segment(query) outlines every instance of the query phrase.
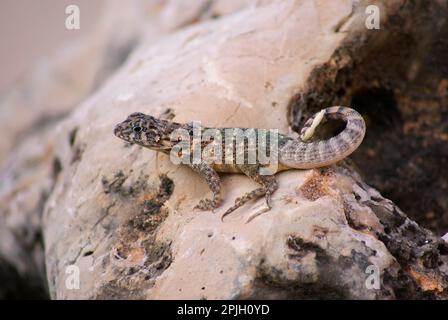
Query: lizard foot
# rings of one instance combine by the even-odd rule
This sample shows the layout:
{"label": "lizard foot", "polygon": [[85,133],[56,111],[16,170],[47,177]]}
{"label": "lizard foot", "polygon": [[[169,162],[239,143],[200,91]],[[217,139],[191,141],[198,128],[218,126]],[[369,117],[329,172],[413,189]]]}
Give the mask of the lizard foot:
{"label": "lizard foot", "polygon": [[260,188],[259,188],[247,193],[241,197],[240,197],[235,200],[235,204],[231,207],[222,215],[221,220],[223,221],[224,217],[228,215],[249,201],[260,197],[266,194],[266,191],[264,187]]}
{"label": "lizard foot", "polygon": [[214,212],[214,208],[215,210],[219,205],[216,200],[212,199],[203,199],[193,208],[203,211],[209,211],[209,210]]}
{"label": "lizard foot", "polygon": [[262,208],[254,212],[247,220],[246,223],[248,223],[253,220],[253,219],[266,212],[270,211],[272,207],[272,204],[271,195],[267,193],[265,197],[266,201],[265,205],[257,205],[256,207],[257,209],[261,207]]}
{"label": "lizard foot", "polygon": [[270,211],[271,208],[269,207],[265,207],[257,211],[248,218],[245,223],[247,224],[248,223],[260,215],[266,212]]}

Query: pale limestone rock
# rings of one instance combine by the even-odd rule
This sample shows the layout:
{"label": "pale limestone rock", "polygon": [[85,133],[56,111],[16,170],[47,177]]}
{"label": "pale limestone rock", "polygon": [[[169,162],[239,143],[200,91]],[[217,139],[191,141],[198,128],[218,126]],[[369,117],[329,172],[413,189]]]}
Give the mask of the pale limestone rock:
{"label": "pale limestone rock", "polygon": [[[45,263],[51,297],[59,299],[106,298],[157,299],[190,298],[348,298],[381,299],[396,298],[397,287],[411,295],[421,289],[441,296],[446,286],[444,274],[435,267],[441,259],[437,248],[442,246],[439,239],[410,220],[391,202],[363,182],[351,166],[342,164],[321,170],[289,171],[278,175],[280,186],[273,199],[274,208],[246,224],[247,219],[264,205],[263,199],[247,204],[221,222],[220,217],[238,196],[255,187],[245,176],[227,174],[223,179],[224,203],[215,213],[194,211],[193,206],[209,192],[205,182],[188,168],[173,166],[168,157],[140,147],[126,145],[112,134],[113,126],[132,112],[139,111],[158,116],[169,112],[179,123],[198,119],[206,126],[228,126],[276,128],[288,132],[288,108],[295,97],[313,90],[309,81],[316,69],[326,64],[330,71],[324,80],[331,80],[331,68],[338,69],[349,64],[351,50],[334,53],[337,49],[350,47],[349,43],[367,38],[363,24],[365,4],[348,1],[272,1],[198,2],[187,11],[180,0],[151,6],[152,24],[140,23],[133,34],[141,41],[126,61],[104,84],[60,122],[35,137],[45,142],[36,151],[32,139],[22,143],[17,158],[31,159],[38,153],[37,166],[42,170],[27,189],[34,196],[43,190],[49,193],[43,199],[43,214],[35,229],[42,228],[45,245]],[[28,179],[20,175],[22,164],[17,162],[1,172],[19,172],[3,195],[10,197],[9,208],[19,203],[17,184]],[[70,290],[66,285],[68,267],[73,265],[80,269],[80,290]],[[380,273],[381,286],[379,290],[366,287],[367,268],[372,265]],[[388,14],[393,14],[402,1],[391,1],[382,5]],[[11,224],[23,225],[23,217],[0,216]]]}
{"label": "pale limestone rock", "polygon": [[[355,181],[338,174],[330,178],[323,178],[316,170],[287,172],[279,175],[280,188],[274,196],[274,209],[246,224],[247,218],[265,204],[262,199],[228,217],[223,224],[219,218],[224,210],[219,210],[213,215],[208,213],[176,215],[169,215],[159,233],[159,241],[172,241],[173,261],[169,268],[170,272],[164,273],[146,297],[158,299],[191,298],[225,299],[234,298],[286,298],[292,296],[288,292],[288,285],[309,286],[321,285],[329,291],[319,293],[324,297],[338,296],[336,282],[347,297],[375,298],[378,292],[366,288],[364,284],[366,277],[365,268],[372,263],[381,271],[395,269],[397,264],[384,245],[370,233],[352,229],[347,222],[344,205],[358,204],[354,198],[345,202],[344,196],[353,196],[353,192],[346,194],[339,193],[340,180],[355,186]],[[228,194],[232,199],[245,190],[243,177],[233,177],[224,181],[232,192]],[[280,290],[259,291],[258,286],[279,282]],[[315,202],[305,198],[315,192],[321,196]],[[367,206],[360,205],[365,208],[363,215],[375,217],[373,213]],[[305,292],[301,293],[298,287],[294,297],[306,298]],[[316,182],[311,189],[305,190],[312,180]],[[231,201],[226,201],[224,206],[229,205]]]}
{"label": "pale limestone rock", "polygon": [[[5,263],[10,264],[27,285],[35,281],[37,287],[42,287],[44,275],[44,260],[42,244],[41,215],[44,205],[60,170],[59,163],[54,156],[55,124],[102,84],[121,64],[139,41],[152,42],[177,28],[188,25],[186,21],[179,21],[164,12],[172,12],[179,9],[180,1],[148,2],[139,0],[129,1],[125,7],[121,1],[109,0],[98,20],[98,25],[92,33],[76,42],[67,44],[41,63],[9,93],[0,100],[0,127],[2,138],[0,142],[0,160],[4,160],[0,168],[1,183],[0,188],[0,264]],[[192,23],[203,15],[204,6],[198,6],[188,14]],[[77,146],[70,161],[75,161],[82,148]],[[62,137],[68,141],[76,136],[76,131],[72,131],[70,137]],[[18,286],[13,283],[11,287]]]}

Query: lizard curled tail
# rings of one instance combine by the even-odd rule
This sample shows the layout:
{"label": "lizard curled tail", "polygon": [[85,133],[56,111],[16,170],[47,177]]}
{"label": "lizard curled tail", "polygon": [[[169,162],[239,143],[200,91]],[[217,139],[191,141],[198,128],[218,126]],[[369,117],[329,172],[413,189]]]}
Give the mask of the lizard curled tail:
{"label": "lizard curled tail", "polygon": [[[351,154],[361,143],[364,137],[366,129],[365,123],[361,115],[357,111],[346,107],[337,106],[324,109],[311,117],[304,125],[301,131],[301,140],[288,139],[285,144],[280,147],[279,160],[281,164],[290,168],[306,169],[327,166],[339,161]],[[315,128],[321,123],[329,119],[342,120],[346,123],[344,130],[330,139],[307,143],[303,141],[312,136]]]}

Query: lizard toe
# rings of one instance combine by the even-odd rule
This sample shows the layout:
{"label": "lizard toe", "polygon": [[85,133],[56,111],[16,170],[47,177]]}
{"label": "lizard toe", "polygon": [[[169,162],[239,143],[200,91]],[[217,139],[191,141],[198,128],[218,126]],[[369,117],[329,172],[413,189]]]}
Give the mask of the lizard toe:
{"label": "lizard toe", "polygon": [[198,209],[204,211],[210,211],[208,210],[214,211],[214,210],[217,206],[216,202],[214,200],[210,199],[202,199],[194,208],[194,209]]}

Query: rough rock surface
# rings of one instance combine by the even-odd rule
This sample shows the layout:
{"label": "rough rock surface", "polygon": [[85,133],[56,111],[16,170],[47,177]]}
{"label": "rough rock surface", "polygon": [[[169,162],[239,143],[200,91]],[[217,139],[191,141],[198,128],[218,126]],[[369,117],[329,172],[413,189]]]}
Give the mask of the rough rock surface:
{"label": "rough rock surface", "polygon": [[[262,200],[245,205],[221,223],[220,216],[239,195],[255,187],[242,175],[226,175],[223,179],[225,201],[215,213],[194,211],[193,207],[208,191],[206,184],[187,168],[174,166],[167,156],[125,144],[112,135],[113,126],[134,111],[167,116],[179,122],[197,120],[208,126],[265,127],[287,132],[290,125],[298,127],[303,115],[329,105],[350,101],[362,84],[387,82],[388,72],[372,71],[374,80],[365,77],[370,52],[384,48],[394,33],[368,30],[364,27],[366,3],[355,1],[201,1],[187,8],[182,1],[169,1],[148,7],[137,0],[126,15],[133,22],[118,42],[114,40],[116,3],[110,4],[101,43],[114,43],[118,58],[107,68],[98,66],[89,70],[90,55],[82,65],[91,73],[83,79],[103,78],[115,71],[101,86],[91,84],[77,91],[75,85],[69,92],[74,98],[61,97],[62,105],[55,114],[63,115],[73,107],[73,112],[61,119],[32,127],[46,104],[32,99],[37,112],[11,132],[3,151],[13,148],[1,165],[0,257],[18,270],[19,278],[32,274],[39,281],[45,266],[50,297],[61,299],[80,298],[115,299],[206,298],[348,298],[382,299],[405,298],[448,298],[448,245],[443,239],[413,222],[393,203],[363,181],[350,161],[324,169],[286,172],[278,175],[280,188],[274,195],[272,210],[245,224],[247,217],[264,204]],[[378,2],[386,31],[400,28],[404,19],[433,10],[439,3],[424,9],[397,0]],[[80,269],[80,288],[74,291],[66,286],[67,268],[73,265]],[[2,103],[2,121],[11,121],[17,101],[13,94]],[[369,265],[380,271],[381,289],[370,289],[366,284]],[[109,51],[89,48],[100,62]],[[16,90],[19,97],[24,97],[31,83]],[[72,59],[62,56],[63,66],[73,68]],[[131,47],[128,43],[138,43],[124,63],[124,57]],[[87,39],[77,50],[84,50],[92,40]],[[54,93],[36,88],[38,95]],[[57,86],[58,80],[52,79],[47,86]],[[67,71],[73,78],[82,73]],[[24,133],[31,125],[33,135]],[[24,137],[15,140],[21,131]],[[49,69],[57,68],[56,61]]]}

